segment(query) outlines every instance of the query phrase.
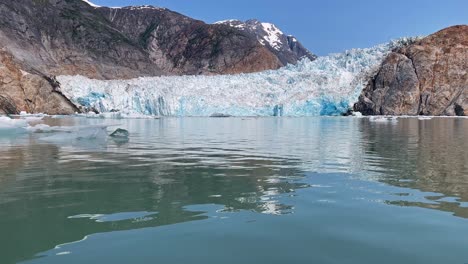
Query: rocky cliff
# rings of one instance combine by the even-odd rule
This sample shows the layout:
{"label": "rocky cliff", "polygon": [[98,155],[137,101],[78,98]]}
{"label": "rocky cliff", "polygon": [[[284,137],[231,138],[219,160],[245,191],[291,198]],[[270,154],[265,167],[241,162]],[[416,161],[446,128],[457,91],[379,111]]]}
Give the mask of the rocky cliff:
{"label": "rocky cliff", "polygon": [[377,74],[369,83],[360,96],[359,101],[355,106],[355,110],[367,115],[435,115],[464,116],[468,115],[468,25],[460,25],[447,28],[414,43],[394,51],[386,58]]}
{"label": "rocky cliff", "polygon": [[76,107],[57,90],[58,83],[52,78],[45,76],[38,72],[28,72],[22,69],[20,65],[15,60],[11,54],[3,50],[0,50],[0,114],[19,114],[21,110],[31,113],[66,114],[72,114],[79,111]]}

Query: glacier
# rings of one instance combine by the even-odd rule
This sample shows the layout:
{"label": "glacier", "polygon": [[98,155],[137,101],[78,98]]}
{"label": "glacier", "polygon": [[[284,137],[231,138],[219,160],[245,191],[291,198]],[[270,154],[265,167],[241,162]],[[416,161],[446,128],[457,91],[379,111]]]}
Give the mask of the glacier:
{"label": "glacier", "polygon": [[412,42],[414,38],[404,38],[365,49],[354,49],[341,53],[320,57],[314,61],[303,59],[296,65],[288,65],[280,69],[248,74],[208,76],[179,76],[145,77],[127,80],[95,80],[80,76],[58,76],[57,78],[61,85],[60,91],[74,103],[87,109],[94,109],[102,113],[118,112],[125,116],[145,115],[150,116],[209,116],[216,114],[235,116],[301,116],[340,115],[347,112],[358,99],[359,95],[371,77],[377,70],[384,58],[394,49]]}

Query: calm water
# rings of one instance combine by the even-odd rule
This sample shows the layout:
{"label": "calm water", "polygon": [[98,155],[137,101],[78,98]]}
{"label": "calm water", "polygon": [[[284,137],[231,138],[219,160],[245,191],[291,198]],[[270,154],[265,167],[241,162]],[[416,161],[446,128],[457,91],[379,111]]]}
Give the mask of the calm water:
{"label": "calm water", "polygon": [[468,264],[468,119],[401,119],[397,122],[377,123],[355,118],[196,118],[149,120],[104,120],[77,118],[47,120],[50,125],[116,124],[130,131],[130,141],[74,140],[51,143],[41,140],[44,134],[26,134],[18,136],[0,135],[0,263],[270,263],[387,263]]}

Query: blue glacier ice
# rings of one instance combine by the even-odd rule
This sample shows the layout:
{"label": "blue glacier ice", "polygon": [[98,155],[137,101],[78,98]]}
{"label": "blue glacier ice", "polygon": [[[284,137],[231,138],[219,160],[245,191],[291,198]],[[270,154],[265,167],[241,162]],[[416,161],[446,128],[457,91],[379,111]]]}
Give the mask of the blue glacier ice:
{"label": "blue glacier ice", "polygon": [[124,115],[187,116],[210,116],[214,114],[237,116],[300,116],[339,115],[348,111],[355,102],[371,76],[376,71],[383,60],[393,49],[412,41],[409,37],[365,49],[354,49],[342,53],[321,57],[314,61],[304,59],[296,65],[289,65],[281,69],[249,74],[211,76],[178,76],[148,77],[126,80],[95,80],[80,76],[59,76],[58,79],[61,84],[61,91],[76,104],[90,108],[92,107],[103,113],[117,110]]}

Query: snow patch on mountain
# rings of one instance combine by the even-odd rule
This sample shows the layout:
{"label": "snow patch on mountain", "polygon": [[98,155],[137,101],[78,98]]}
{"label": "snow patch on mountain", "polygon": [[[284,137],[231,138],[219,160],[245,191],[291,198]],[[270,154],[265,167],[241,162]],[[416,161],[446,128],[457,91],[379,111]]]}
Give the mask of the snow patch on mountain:
{"label": "snow patch on mountain", "polygon": [[[166,8],[157,7],[150,5],[142,5],[138,6],[134,6],[116,7],[109,7],[107,8],[116,9],[121,9],[138,10],[148,9],[157,10],[166,10]],[[103,6],[101,6],[97,5],[88,0],[80,0],[95,8],[99,8]]]}
{"label": "snow patch on mountain", "polygon": [[157,7],[150,5],[142,5],[140,6],[132,6],[122,7],[122,9],[139,10],[149,9],[154,10],[166,10],[166,8]]}
{"label": "snow patch on mountain", "polygon": [[280,37],[284,35],[285,34],[274,25],[270,23],[261,23],[261,27],[262,26],[264,31],[268,33],[263,38],[263,40],[267,41],[270,46],[277,50],[280,50],[281,46]]}
{"label": "snow patch on mountain", "polygon": [[95,4],[88,0],[81,0],[91,6],[97,8],[102,6],[100,6]]}

